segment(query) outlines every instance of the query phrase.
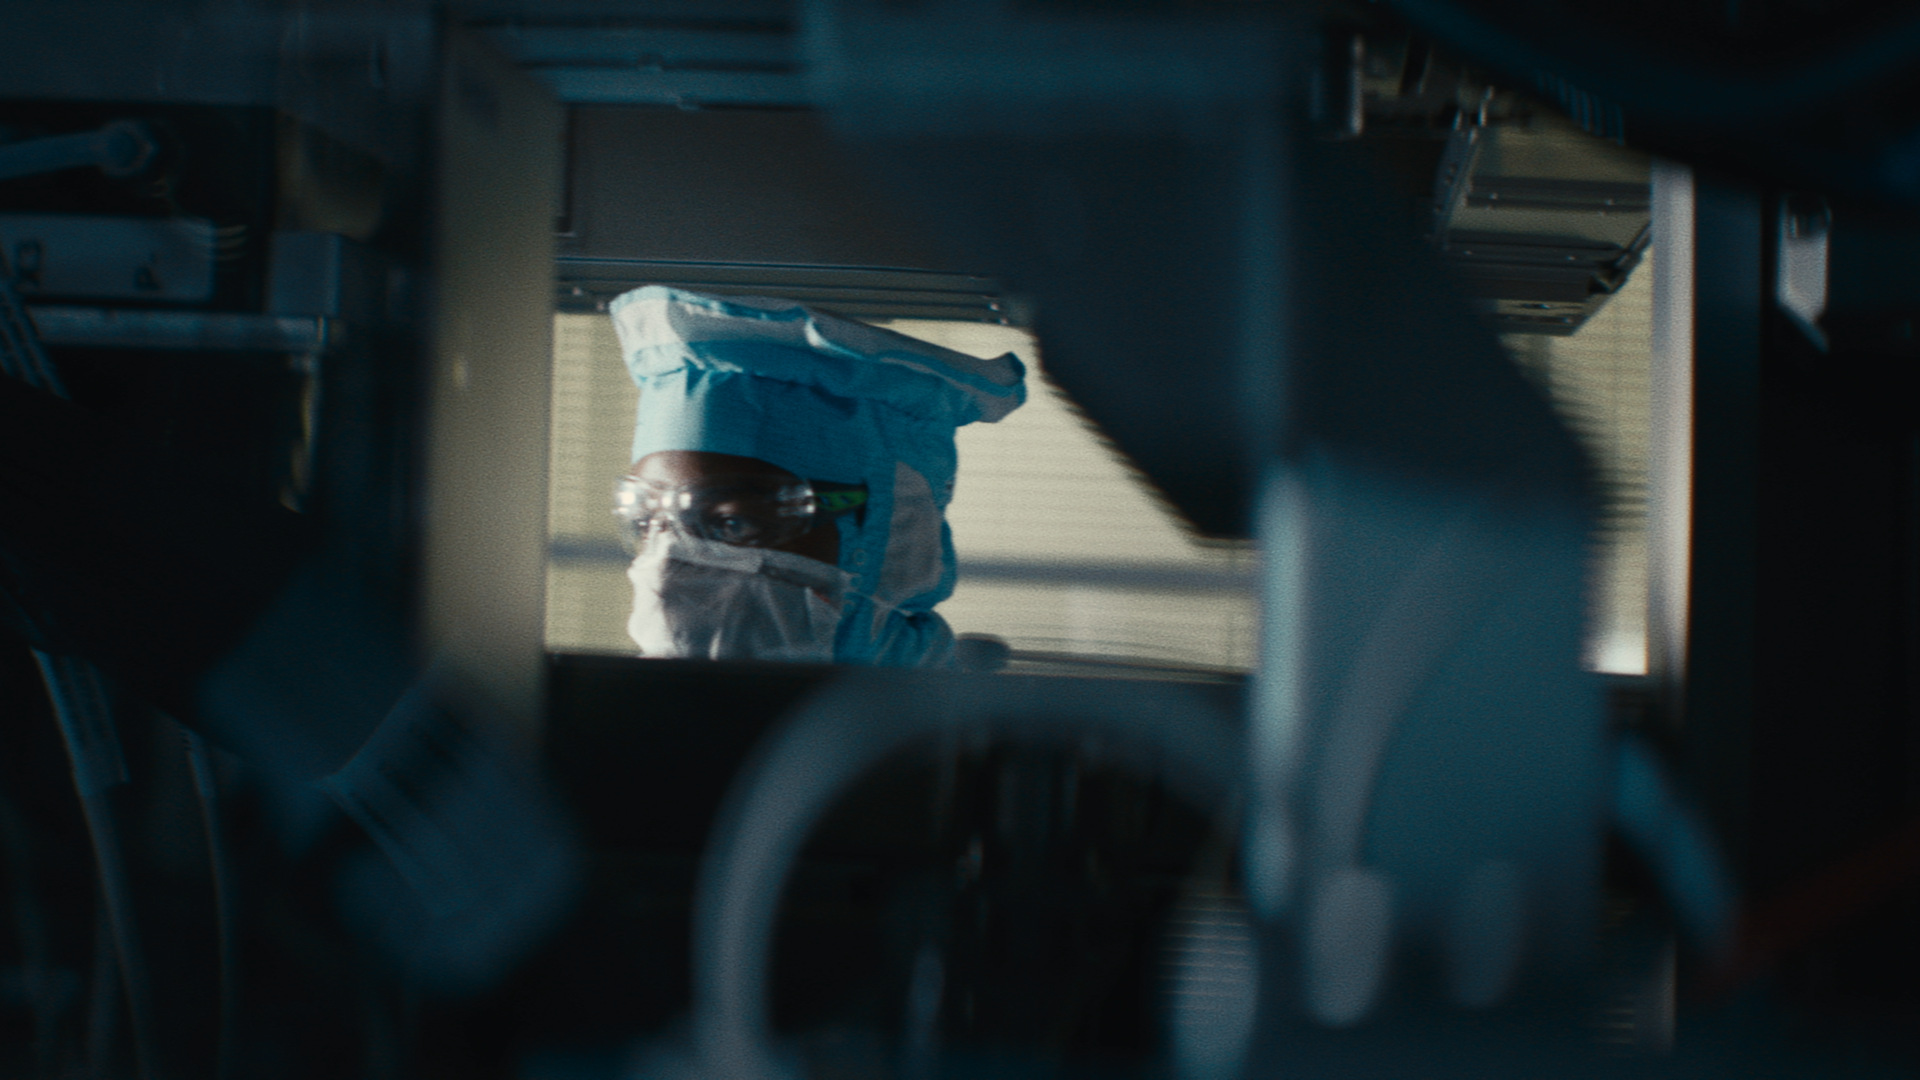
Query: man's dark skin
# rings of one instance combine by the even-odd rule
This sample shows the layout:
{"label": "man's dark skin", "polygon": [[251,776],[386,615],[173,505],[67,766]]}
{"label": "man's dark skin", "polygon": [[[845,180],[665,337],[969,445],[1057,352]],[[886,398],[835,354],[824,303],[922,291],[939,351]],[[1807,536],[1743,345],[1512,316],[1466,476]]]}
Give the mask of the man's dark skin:
{"label": "man's dark skin", "polygon": [[[743,476],[768,479],[790,484],[801,482],[802,478],[761,459],[702,451],[658,451],[637,461],[628,474],[634,478],[661,485],[678,486],[702,479],[726,476]],[[822,520],[801,536],[771,548],[811,558],[832,565],[837,565],[839,545],[838,529]]]}

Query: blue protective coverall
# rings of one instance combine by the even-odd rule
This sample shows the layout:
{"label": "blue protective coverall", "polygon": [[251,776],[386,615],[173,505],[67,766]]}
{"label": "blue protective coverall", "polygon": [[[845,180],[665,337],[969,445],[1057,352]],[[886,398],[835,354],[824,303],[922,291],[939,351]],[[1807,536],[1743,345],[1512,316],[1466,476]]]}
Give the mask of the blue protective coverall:
{"label": "blue protective coverall", "polygon": [[957,464],[954,430],[968,422],[996,422],[1025,401],[1024,366],[1012,353],[984,360],[785,300],[711,296],[663,286],[647,286],[623,294],[608,305],[629,371],[640,391],[631,460],[664,450],[704,451],[758,458],[807,479],[869,486],[865,515],[840,515],[839,567],[853,577],[834,640],[836,662],[906,666],[946,664],[953,655],[953,633],[933,607],[952,593],[956,561],[944,511],[951,499]]}

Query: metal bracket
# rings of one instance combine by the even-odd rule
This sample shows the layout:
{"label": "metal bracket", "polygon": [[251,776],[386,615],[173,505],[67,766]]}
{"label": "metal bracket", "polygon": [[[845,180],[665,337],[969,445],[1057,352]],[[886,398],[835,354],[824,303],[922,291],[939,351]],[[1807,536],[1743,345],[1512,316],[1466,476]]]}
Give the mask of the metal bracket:
{"label": "metal bracket", "polygon": [[156,153],[156,145],[151,133],[144,124],[129,120],[115,120],[94,131],[32,139],[0,146],[0,181],[85,167],[96,167],[110,177],[127,177],[137,175],[151,163]]}
{"label": "metal bracket", "polygon": [[1777,225],[1778,239],[1774,292],[1775,301],[1788,317],[1822,353],[1828,351],[1829,343],[1826,333],[1819,324],[1828,304],[1829,250],[1832,217],[1830,208],[1823,199],[1788,196],[1780,205]]}
{"label": "metal bracket", "polygon": [[213,298],[218,236],[211,223],[197,219],[55,214],[0,214],[0,250],[10,262],[13,285],[22,295],[101,300],[131,300],[199,304]]}
{"label": "metal bracket", "polygon": [[337,321],[324,318],[63,306],[34,306],[28,310],[41,342],[61,346],[170,350],[239,351],[306,354],[323,351],[340,330]]}

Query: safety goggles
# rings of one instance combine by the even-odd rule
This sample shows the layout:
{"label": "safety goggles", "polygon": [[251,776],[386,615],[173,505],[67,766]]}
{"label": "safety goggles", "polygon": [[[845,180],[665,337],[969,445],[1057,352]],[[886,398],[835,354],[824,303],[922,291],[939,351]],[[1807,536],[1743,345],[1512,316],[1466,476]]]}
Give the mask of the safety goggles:
{"label": "safety goggles", "polygon": [[774,548],[803,536],[822,520],[847,513],[863,514],[868,499],[868,487],[813,480],[794,481],[760,476],[714,476],[676,485],[625,476],[616,484],[614,514],[623,521],[628,541],[637,548],[653,535],[669,530],[688,536],[741,546]]}

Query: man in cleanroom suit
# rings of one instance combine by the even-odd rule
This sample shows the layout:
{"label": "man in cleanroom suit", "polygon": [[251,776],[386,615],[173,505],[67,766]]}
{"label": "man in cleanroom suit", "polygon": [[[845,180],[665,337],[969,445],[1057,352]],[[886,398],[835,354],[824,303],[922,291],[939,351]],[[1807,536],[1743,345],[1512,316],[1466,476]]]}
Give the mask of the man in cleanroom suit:
{"label": "man in cleanroom suit", "polygon": [[631,472],[620,485],[617,509],[632,527],[638,554],[629,571],[636,595],[629,631],[645,656],[740,658],[912,666],[951,663],[954,635],[933,607],[952,593],[956,563],[944,511],[952,496],[957,460],[953,433],[963,423],[997,421],[1025,401],[1024,368],[1012,354],[984,360],[779,299],[708,296],[658,285],[628,291],[609,305],[627,367],[640,390]]}

